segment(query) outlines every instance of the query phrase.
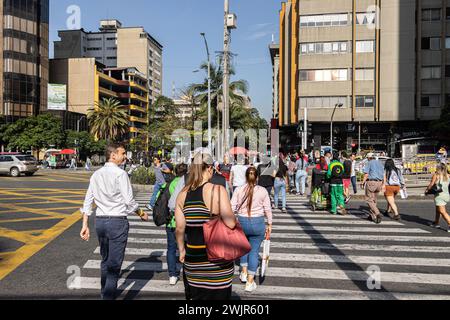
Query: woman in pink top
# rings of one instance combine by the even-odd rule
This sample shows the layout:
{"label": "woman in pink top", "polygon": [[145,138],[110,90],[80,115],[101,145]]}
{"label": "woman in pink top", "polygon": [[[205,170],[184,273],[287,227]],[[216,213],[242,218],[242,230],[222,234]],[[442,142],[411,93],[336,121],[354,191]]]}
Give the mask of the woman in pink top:
{"label": "woman in pink top", "polygon": [[[231,201],[233,212],[237,213],[239,221],[251,245],[252,249],[250,253],[240,259],[240,264],[242,271],[240,275],[240,280],[246,284],[245,290],[252,293],[256,288],[256,284],[254,280],[259,263],[259,251],[262,243],[265,237],[270,238],[272,227],[272,216],[271,201],[267,190],[263,187],[257,185],[257,171],[253,166],[246,171],[246,178],[247,184],[236,189]],[[265,224],[265,216],[267,216],[268,227]]]}

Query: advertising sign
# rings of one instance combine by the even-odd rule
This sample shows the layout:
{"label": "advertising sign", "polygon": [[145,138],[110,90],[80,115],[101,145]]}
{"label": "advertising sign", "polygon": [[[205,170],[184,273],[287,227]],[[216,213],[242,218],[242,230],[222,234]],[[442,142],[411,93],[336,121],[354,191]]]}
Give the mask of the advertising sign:
{"label": "advertising sign", "polygon": [[67,92],[66,85],[56,84],[49,84],[48,87],[48,110],[66,111],[67,109]]}

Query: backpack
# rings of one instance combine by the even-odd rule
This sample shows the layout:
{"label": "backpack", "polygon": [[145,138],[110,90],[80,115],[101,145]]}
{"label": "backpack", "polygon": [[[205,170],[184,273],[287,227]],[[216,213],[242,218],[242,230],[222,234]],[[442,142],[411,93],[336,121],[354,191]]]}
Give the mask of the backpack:
{"label": "backpack", "polygon": [[160,226],[165,225],[169,223],[171,219],[170,211],[168,205],[171,195],[171,190],[170,186],[174,179],[172,177],[172,180],[163,185],[159,191],[155,205],[153,209],[153,220],[156,226]]}
{"label": "backpack", "polygon": [[342,178],[344,174],[344,169],[343,165],[339,163],[333,166],[331,172],[331,177],[337,179],[342,179]]}
{"label": "backpack", "polygon": [[389,179],[388,184],[391,186],[401,186],[400,178],[396,171],[392,171],[390,176]]}
{"label": "backpack", "polygon": [[343,177],[345,179],[350,179],[351,177],[352,165],[352,161],[348,160],[345,160],[343,164],[344,168],[344,172]]}

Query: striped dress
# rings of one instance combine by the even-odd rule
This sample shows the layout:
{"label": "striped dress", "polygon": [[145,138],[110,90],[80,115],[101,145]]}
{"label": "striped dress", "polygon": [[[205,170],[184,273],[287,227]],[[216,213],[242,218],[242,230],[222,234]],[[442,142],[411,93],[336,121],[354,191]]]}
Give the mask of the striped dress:
{"label": "striped dress", "polygon": [[206,247],[203,234],[203,223],[210,221],[210,213],[203,199],[203,185],[196,190],[188,192],[186,198],[183,211],[186,221],[186,256],[184,266],[184,273],[187,299],[200,300],[225,300],[231,298],[231,291],[232,281],[234,274],[234,263],[209,263],[207,256]]}

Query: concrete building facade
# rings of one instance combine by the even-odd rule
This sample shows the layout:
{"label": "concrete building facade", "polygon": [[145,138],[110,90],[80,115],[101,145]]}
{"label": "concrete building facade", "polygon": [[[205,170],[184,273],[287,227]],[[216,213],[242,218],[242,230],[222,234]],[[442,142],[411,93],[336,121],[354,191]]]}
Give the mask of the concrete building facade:
{"label": "concrete building facade", "polygon": [[[54,59],[50,60],[50,83],[67,84],[67,111],[54,111],[53,113],[57,115],[63,119],[64,129],[69,129],[76,130],[78,120],[87,115],[89,109],[93,108],[105,98],[113,98],[119,101],[122,107],[126,109],[129,117],[129,125],[130,139],[135,139],[141,135],[147,136],[147,132],[145,128],[148,124],[149,100],[147,81],[146,76],[135,68],[109,68],[96,61],[96,58],[73,58],[69,59]],[[86,121],[80,122],[84,126],[79,129],[85,129]]]}
{"label": "concrete building facade", "polygon": [[134,67],[145,75],[150,96],[150,104],[152,104],[158,96],[162,94],[162,60],[163,46],[142,27],[123,27],[121,23],[117,20],[101,20],[99,32],[87,32],[83,29],[79,30],[63,30],[58,32],[60,40],[54,42],[54,59],[81,58],[87,57],[93,58],[107,67],[114,68],[123,68]]}
{"label": "concrete building facade", "polygon": [[438,119],[442,110],[450,101],[450,64],[448,60],[450,45],[450,31],[447,26],[450,16],[450,4],[445,0],[290,0],[283,4],[280,13],[280,42],[279,49],[271,45],[270,49],[275,72],[279,63],[279,75],[275,75],[278,91],[274,90],[274,116],[284,133],[284,142],[298,149],[301,140],[297,136],[298,125],[306,118],[312,126],[307,146],[317,148],[330,145],[330,121],[336,105],[341,105],[334,114],[336,146],[343,150],[356,146],[363,149],[371,147],[377,150],[387,150],[394,153],[398,141],[426,135],[428,121]]}
{"label": "concrete building facade", "polygon": [[7,124],[21,118],[36,115],[47,109],[48,66],[49,12],[49,0],[26,0],[22,1],[6,0],[0,2],[0,101],[0,116]]}

